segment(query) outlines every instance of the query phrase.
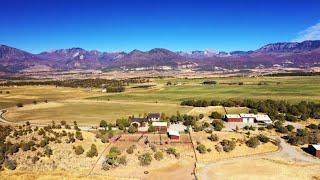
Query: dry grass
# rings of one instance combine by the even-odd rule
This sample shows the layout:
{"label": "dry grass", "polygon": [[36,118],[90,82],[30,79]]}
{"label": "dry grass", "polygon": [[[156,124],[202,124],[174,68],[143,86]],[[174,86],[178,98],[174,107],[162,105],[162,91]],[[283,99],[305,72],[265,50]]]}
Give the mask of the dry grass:
{"label": "dry grass", "polygon": [[[207,137],[209,136],[209,134],[202,132],[198,132],[193,135],[193,138],[195,142],[199,142],[212,150],[211,151],[204,154],[201,154],[197,151],[198,162],[208,162],[231,158],[236,157],[245,156],[270,152],[277,151],[278,147],[271,143],[260,144],[259,146],[255,148],[251,148],[246,145],[245,142],[246,137],[242,134],[239,134],[231,132],[214,132],[214,134],[217,134],[219,138],[219,141],[215,142],[210,141]],[[236,146],[236,148],[230,152],[220,152],[216,151],[215,146],[217,144],[224,139],[233,140],[237,141]]]}
{"label": "dry grass", "polygon": [[320,165],[307,164],[289,163],[284,159],[276,161],[265,159],[243,159],[239,161],[231,161],[227,163],[223,163],[218,165],[210,167],[207,172],[204,172],[203,169],[198,172],[201,177],[207,177],[207,179],[232,179],[247,180],[256,179],[267,180],[290,179],[303,180],[307,179],[311,179],[315,177],[319,176],[319,171]]}
{"label": "dry grass", "polygon": [[148,103],[137,102],[111,101],[80,100],[68,100],[57,102],[38,104],[37,105],[31,104],[21,108],[17,108],[15,107],[8,109],[8,113],[5,115],[8,120],[13,121],[28,121],[38,123],[47,123],[53,121],[59,122],[62,120],[69,122],[77,121],[80,124],[97,125],[101,120],[105,120],[109,122],[115,122],[116,119],[123,118],[127,118],[132,115],[137,117],[149,112],[162,112],[167,115],[171,115],[176,114],[177,111],[184,113],[190,110],[190,107],[184,107],[174,104]]}

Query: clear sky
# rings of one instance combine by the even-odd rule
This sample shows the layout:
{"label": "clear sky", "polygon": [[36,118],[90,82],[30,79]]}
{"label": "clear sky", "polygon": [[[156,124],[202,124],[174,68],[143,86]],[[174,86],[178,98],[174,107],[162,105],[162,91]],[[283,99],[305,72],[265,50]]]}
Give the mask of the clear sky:
{"label": "clear sky", "polygon": [[180,50],[184,51],[210,49],[225,51],[242,50],[254,50],[267,43],[289,41],[300,41],[310,39],[320,39],[320,0],[209,0],[130,0],[43,0],[0,0],[0,43],[26,50],[35,53],[47,50],[75,47],[81,47],[88,50],[94,49],[104,51],[130,51],[134,49],[147,50],[157,47],[166,48],[175,51]]}

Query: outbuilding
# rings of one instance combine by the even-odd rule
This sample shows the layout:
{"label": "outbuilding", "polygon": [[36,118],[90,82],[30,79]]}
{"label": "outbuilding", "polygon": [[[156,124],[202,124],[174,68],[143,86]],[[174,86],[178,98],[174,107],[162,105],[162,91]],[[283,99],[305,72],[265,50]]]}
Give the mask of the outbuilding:
{"label": "outbuilding", "polygon": [[256,122],[261,123],[267,124],[271,124],[272,122],[272,121],[268,115],[264,114],[259,114],[254,118],[256,118]]}
{"label": "outbuilding", "polygon": [[243,122],[242,117],[241,119],[240,115],[236,114],[226,114],[224,118],[226,122]]}
{"label": "outbuilding", "polygon": [[179,140],[180,139],[180,135],[178,131],[169,131],[168,134],[170,139],[173,140]]}
{"label": "outbuilding", "polygon": [[152,126],[154,126],[158,132],[167,132],[167,128],[168,124],[167,122],[152,122]]}
{"label": "outbuilding", "polygon": [[320,144],[312,144],[308,146],[308,149],[311,154],[317,157],[320,157]]}
{"label": "outbuilding", "polygon": [[256,116],[255,114],[242,114],[244,113],[240,114],[241,119],[242,117],[242,122],[245,123],[254,123]]}

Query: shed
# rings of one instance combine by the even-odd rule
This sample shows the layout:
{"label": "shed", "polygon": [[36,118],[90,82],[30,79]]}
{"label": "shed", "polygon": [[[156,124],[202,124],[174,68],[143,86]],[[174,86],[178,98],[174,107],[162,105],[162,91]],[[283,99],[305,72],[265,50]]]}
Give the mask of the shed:
{"label": "shed", "polygon": [[172,130],[168,132],[169,138],[172,140],[179,140],[180,139],[180,135],[178,131],[172,131]]}
{"label": "shed", "polygon": [[320,144],[312,144],[308,146],[308,149],[311,154],[317,157],[320,157]]}

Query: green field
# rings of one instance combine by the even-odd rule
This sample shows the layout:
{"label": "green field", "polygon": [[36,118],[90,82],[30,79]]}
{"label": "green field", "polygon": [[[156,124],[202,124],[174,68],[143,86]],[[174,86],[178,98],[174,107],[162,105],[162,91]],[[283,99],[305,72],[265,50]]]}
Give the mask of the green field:
{"label": "green field", "polygon": [[[320,76],[311,76],[309,77],[241,77],[194,79],[179,79],[175,78],[153,79],[149,83],[140,85],[155,85],[144,88],[132,88],[138,84],[134,84],[126,88],[126,92],[105,94],[100,92],[100,89],[94,89],[92,92],[82,88],[57,88],[49,86],[21,87],[14,87],[0,88],[4,92],[9,89],[10,94],[4,93],[0,94],[0,102],[1,108],[7,108],[8,112],[5,116],[12,121],[25,121],[27,120],[40,123],[65,120],[69,122],[77,121],[81,124],[90,124],[95,125],[102,120],[106,120],[112,122],[119,118],[126,118],[131,115],[139,116],[149,112],[163,112],[169,115],[176,114],[177,110],[184,114],[191,111],[192,107],[183,107],[179,105],[182,100],[189,99],[225,100],[230,98],[239,99],[265,99],[286,100],[292,102],[296,102],[304,100],[311,101],[320,102]],[[234,108],[227,108],[228,113],[248,112],[248,109]],[[215,85],[203,85],[202,82],[207,80],[213,80],[219,82]],[[195,114],[204,111],[208,114],[212,113],[207,110],[196,109],[190,112]],[[25,107],[21,108],[14,107],[17,102],[25,103]],[[168,80],[176,85],[167,86]],[[32,104],[33,99],[42,103]],[[43,99],[48,99],[50,103],[43,103]],[[264,82],[263,85],[258,85],[259,82]],[[239,85],[238,82],[243,82],[243,85]]]}
{"label": "green field", "polygon": [[[143,102],[158,102],[179,103],[185,99],[205,99],[212,100],[210,99],[223,100],[232,98],[237,99],[243,99],[247,98],[254,99],[267,99],[269,98],[277,100],[286,100],[291,102],[295,102],[304,100],[320,102],[320,76],[312,76],[308,77],[303,77],[238,77],[222,78],[200,79],[177,79],[173,78],[163,79],[156,79],[152,82],[162,88],[155,88],[136,91],[130,88],[130,92],[118,94],[107,95],[93,98],[94,99],[104,100],[108,99],[115,100],[127,100]],[[202,82],[206,80],[214,80],[219,83],[215,85],[203,85]],[[164,85],[169,81],[178,85],[168,86]],[[259,82],[265,82],[267,85],[258,85]],[[222,83],[237,83],[233,85],[225,84]],[[239,82],[243,82],[245,85],[238,85]]]}

